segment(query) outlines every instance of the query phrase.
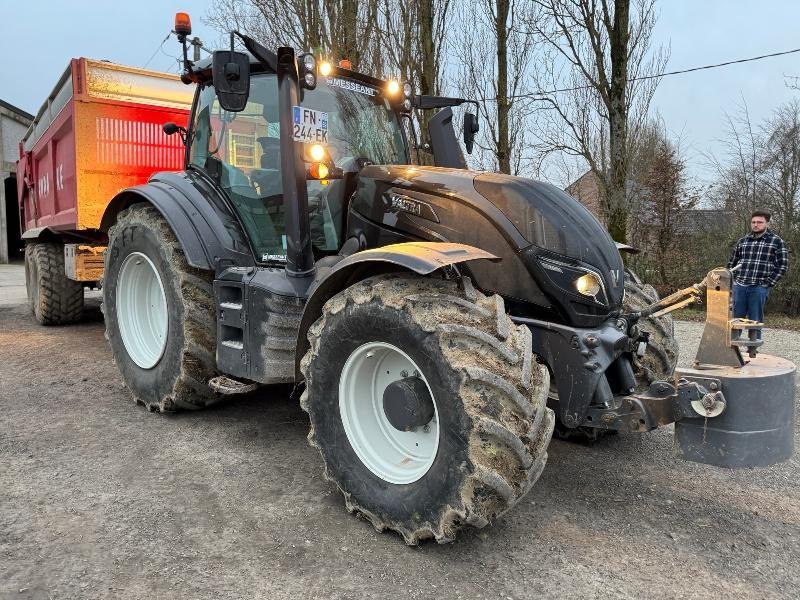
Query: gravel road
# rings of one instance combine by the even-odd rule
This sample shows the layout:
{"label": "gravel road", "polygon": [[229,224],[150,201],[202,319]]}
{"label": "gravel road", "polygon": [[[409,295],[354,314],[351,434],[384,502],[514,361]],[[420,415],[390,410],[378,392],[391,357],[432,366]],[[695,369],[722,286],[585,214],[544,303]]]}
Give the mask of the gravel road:
{"label": "gravel road", "polygon": [[[82,325],[48,329],[36,325],[25,306],[20,267],[3,267],[0,276],[0,598],[434,598],[797,598],[800,593],[800,465],[797,453],[789,462],[766,469],[732,471],[679,461],[671,456],[672,428],[644,435],[614,435],[591,447],[553,441],[548,465],[532,493],[494,527],[461,536],[454,545],[407,548],[396,535],[376,533],[367,522],[345,513],[341,496],[322,480],[319,455],[306,444],[307,418],[282,387],[203,412],[170,416],[153,415],[132,403],[111,361],[95,299]],[[769,330],[765,351],[800,363],[800,333]],[[677,323],[684,365],[694,354],[702,327],[698,323]]]}

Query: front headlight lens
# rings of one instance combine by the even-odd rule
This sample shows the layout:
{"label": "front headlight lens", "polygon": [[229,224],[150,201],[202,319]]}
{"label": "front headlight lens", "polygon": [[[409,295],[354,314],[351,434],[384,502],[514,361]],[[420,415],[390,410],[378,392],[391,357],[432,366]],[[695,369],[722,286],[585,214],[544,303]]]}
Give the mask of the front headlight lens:
{"label": "front headlight lens", "polygon": [[590,273],[586,273],[575,280],[575,287],[578,292],[583,295],[594,297],[601,291],[601,283],[598,277],[594,274]]}

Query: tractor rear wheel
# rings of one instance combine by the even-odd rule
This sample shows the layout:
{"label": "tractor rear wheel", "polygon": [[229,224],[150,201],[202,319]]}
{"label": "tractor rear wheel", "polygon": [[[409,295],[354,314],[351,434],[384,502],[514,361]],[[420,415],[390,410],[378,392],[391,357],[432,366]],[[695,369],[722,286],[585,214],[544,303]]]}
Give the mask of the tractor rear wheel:
{"label": "tractor rear wheel", "polygon": [[66,276],[63,243],[28,243],[25,248],[25,268],[27,296],[32,312],[39,323],[43,325],[62,325],[79,321],[83,315],[84,303],[84,290],[81,282],[71,280]]}
{"label": "tractor rear wheel", "polygon": [[550,376],[532,355],[530,330],[513,325],[499,296],[487,297],[474,289],[467,278],[458,283],[403,274],[375,276],[345,289],[326,303],[322,316],[307,334],[311,346],[300,365],[307,384],[300,402],[311,418],[310,442],[322,455],[325,477],[338,485],[349,511],[361,513],[378,530],[393,529],[410,545],[430,537],[441,543],[452,541],[459,529],[469,526],[481,528],[512,507],[533,485],[544,467],[555,416],[545,405]]}
{"label": "tractor rear wheel", "polygon": [[116,223],[109,231],[109,244],[106,253],[102,304],[106,325],[106,336],[110,343],[113,357],[136,402],[147,406],[149,410],[167,412],[179,409],[200,409],[214,401],[215,397],[207,382],[216,375],[215,349],[216,327],[211,273],[189,267],[180,245],[170,227],[156,209],[146,204],[136,204],[121,212]]}

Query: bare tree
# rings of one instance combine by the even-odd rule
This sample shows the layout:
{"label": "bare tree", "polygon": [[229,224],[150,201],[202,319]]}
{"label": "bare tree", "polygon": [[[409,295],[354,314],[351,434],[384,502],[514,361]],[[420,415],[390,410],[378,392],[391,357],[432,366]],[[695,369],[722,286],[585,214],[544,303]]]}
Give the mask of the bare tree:
{"label": "bare tree", "polygon": [[722,158],[712,157],[710,162],[717,174],[711,197],[713,204],[718,208],[729,211],[740,220],[748,220],[751,212],[760,206],[763,201],[761,169],[762,160],[761,155],[764,143],[761,132],[753,125],[747,105],[743,100],[736,113],[725,113],[726,131],[725,137],[722,141],[725,152]]}
{"label": "bare tree", "polygon": [[207,22],[222,32],[235,28],[252,36],[260,42],[271,46],[285,45],[322,54],[333,60],[348,58],[361,69],[372,70],[380,60],[380,48],[375,46],[378,9],[377,0],[219,0],[207,14]]}
{"label": "bare tree", "polygon": [[[384,52],[384,76],[398,77],[402,80],[410,83],[417,94],[439,95],[442,89],[443,61],[448,46],[447,29],[451,0],[414,0],[399,3],[388,0],[382,0],[379,11],[378,33],[381,38],[381,46]],[[417,115],[423,142],[427,141],[427,123],[430,116],[427,112],[421,112]]]}
{"label": "bare tree", "polygon": [[536,79],[541,90],[564,90],[540,95],[539,99],[547,110],[540,120],[539,150],[546,154],[566,152],[585,161],[600,183],[602,214],[613,237],[619,241],[626,241],[630,207],[627,191],[629,149],[646,119],[650,102],[659,80],[651,76],[661,71],[667,62],[668,52],[661,48],[651,52],[651,40],[656,21],[655,0],[534,0],[547,17],[531,25],[547,44],[550,52],[539,63]]}
{"label": "bare tree", "polygon": [[530,84],[529,70],[536,47],[534,31],[525,25],[536,22],[536,8],[529,2],[514,0],[481,0],[474,2],[464,1],[459,6],[458,21],[464,25],[454,43],[459,64],[458,87],[464,96],[478,99],[483,123],[481,135],[476,143],[478,151],[475,161],[480,167],[516,174],[530,167],[532,142],[529,134],[528,119],[531,113]]}
{"label": "bare tree", "polygon": [[635,245],[645,251],[645,258],[658,272],[660,284],[674,289],[678,277],[685,271],[684,266],[692,257],[692,250],[682,243],[692,223],[687,222],[688,212],[699,203],[699,194],[689,186],[685,171],[685,164],[679,144],[670,140],[661,120],[653,119],[643,127],[636,150],[631,157],[630,171],[631,195],[635,199],[638,218],[631,220],[631,238]]}
{"label": "bare tree", "polygon": [[800,230],[800,101],[794,100],[779,107],[767,121],[762,128],[763,149],[761,159],[761,174],[760,179],[767,206],[772,210],[775,222],[786,235]]}

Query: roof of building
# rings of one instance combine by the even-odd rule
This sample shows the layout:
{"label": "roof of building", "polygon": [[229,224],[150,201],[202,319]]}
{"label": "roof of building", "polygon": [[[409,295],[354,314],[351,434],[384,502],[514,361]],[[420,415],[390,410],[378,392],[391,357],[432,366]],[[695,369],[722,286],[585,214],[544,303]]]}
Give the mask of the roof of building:
{"label": "roof of building", "polygon": [[9,110],[28,120],[32,121],[35,116],[11,104],[0,99],[0,106]]}

